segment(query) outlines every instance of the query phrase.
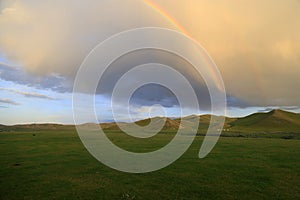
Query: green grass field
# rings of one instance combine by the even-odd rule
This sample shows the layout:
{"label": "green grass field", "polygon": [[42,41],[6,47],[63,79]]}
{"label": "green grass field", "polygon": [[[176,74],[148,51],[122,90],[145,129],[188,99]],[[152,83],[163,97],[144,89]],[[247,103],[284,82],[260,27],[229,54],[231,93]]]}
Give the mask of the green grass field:
{"label": "green grass field", "polygon": [[[204,159],[198,159],[198,153],[203,137],[198,137],[184,156],[171,165],[159,171],[145,174],[129,174],[116,171],[109,168],[100,163],[89,154],[82,144],[74,130],[54,130],[50,131],[20,132],[0,132],[0,198],[5,200],[14,199],[252,199],[300,199],[300,140],[289,140],[270,138],[254,138],[222,137],[212,152]],[[158,148],[171,140],[173,135],[161,134],[146,142],[127,137],[120,133],[109,133],[110,139],[123,148],[134,151],[143,152]]]}

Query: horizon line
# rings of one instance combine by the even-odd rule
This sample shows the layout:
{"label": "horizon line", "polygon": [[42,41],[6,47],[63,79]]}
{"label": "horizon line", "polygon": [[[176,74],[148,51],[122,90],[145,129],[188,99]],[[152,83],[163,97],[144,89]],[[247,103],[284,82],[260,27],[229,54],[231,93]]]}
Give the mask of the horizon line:
{"label": "horizon line", "polygon": [[[199,117],[207,115],[221,117],[232,118],[230,119],[239,118],[243,118],[254,114],[265,113],[270,113],[276,111],[280,111],[292,113],[296,114],[300,114],[300,112],[294,112],[289,110],[279,109],[271,109],[273,110],[265,111],[259,111],[248,114],[243,116],[235,117],[230,116],[214,115],[208,113],[206,114],[193,114],[180,117],[176,116],[177,117],[160,116],[156,116],[147,118],[138,119],[132,122],[118,121],[112,121],[112,120],[105,122],[97,122],[99,123],[93,122],[87,122],[79,124],[78,125],[93,124],[97,124],[114,123],[135,123],[144,120],[156,118],[163,118],[176,119],[183,118],[191,116],[199,116]],[[7,126],[15,126],[34,125],[54,125],[73,126],[77,126],[76,124],[72,123],[68,123],[52,122],[25,122],[27,123],[8,124],[4,124],[0,123],[0,125]]]}

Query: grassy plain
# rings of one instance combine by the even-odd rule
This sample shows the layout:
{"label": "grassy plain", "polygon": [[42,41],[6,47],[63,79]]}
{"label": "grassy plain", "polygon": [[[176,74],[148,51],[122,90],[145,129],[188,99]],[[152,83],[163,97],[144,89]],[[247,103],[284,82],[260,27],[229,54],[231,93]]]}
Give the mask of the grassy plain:
{"label": "grassy plain", "polygon": [[[203,137],[198,136],[190,148],[181,158],[171,165],[159,171],[143,174],[127,174],[109,168],[100,163],[89,154],[80,141],[75,130],[50,130],[7,132],[0,133],[0,199],[136,199],[264,199],[300,199],[300,140],[293,140],[266,138],[222,137],[212,152],[204,159],[198,159],[198,153]],[[172,134],[160,134],[146,142],[131,138],[119,133],[107,133],[113,142],[126,149],[139,152],[147,152],[165,145],[172,139]]]}

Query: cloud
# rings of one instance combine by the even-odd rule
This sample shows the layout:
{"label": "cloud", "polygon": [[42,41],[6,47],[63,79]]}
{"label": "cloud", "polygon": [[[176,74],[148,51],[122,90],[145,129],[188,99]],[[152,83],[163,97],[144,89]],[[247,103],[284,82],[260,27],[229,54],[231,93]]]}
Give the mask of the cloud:
{"label": "cloud", "polygon": [[21,91],[10,89],[4,88],[0,88],[0,91],[6,91],[11,92],[22,95],[29,98],[38,98],[52,100],[57,100],[54,98],[43,94],[35,93]]}
{"label": "cloud", "polygon": [[72,90],[72,86],[71,81],[67,77],[63,77],[59,75],[52,74],[46,75],[39,75],[31,74],[25,71],[22,68],[0,64],[0,79],[13,82],[20,84],[25,85],[39,89],[52,89],[53,91],[62,92],[71,92]]}
{"label": "cloud", "polygon": [[[112,92],[116,84],[124,74],[136,66],[137,66],[149,63],[158,63],[170,66],[188,79],[198,97],[200,108],[207,110],[210,108],[210,98],[208,90],[203,79],[189,63],[180,57],[179,57],[167,52],[159,50],[152,50],[149,49],[132,52],[127,54],[114,61],[104,73],[100,81],[96,92],[105,96],[111,99]],[[166,107],[172,107],[180,105],[175,95],[167,88],[157,84],[149,84],[138,88],[133,95],[130,102],[135,105],[147,106],[151,106],[155,104],[160,104]],[[146,70],[144,74],[128,76],[128,81],[120,86],[122,91],[128,91],[128,88],[152,74],[152,70]],[[171,83],[180,90],[182,87],[174,77],[172,74],[167,74],[160,72],[158,72],[154,75],[161,80]],[[125,101],[128,99],[119,99],[120,103]]]}
{"label": "cloud", "polygon": [[254,106],[250,104],[245,102],[246,101],[244,101],[233,96],[227,95],[227,106],[230,108],[244,108],[251,107]]}
{"label": "cloud", "polygon": [[237,0],[229,1],[224,0],[214,1],[198,1],[192,0],[172,2],[174,1],[154,0],[159,4],[172,16],[198,41],[207,49],[216,62],[223,76],[227,90],[230,94],[252,105],[259,106],[271,106],[300,105],[300,93],[296,91],[300,81],[299,77],[300,71],[300,6],[299,1],[292,0],[280,1],[264,0],[266,1],[255,0],[246,2]]}
{"label": "cloud", "polygon": [[300,106],[287,106],[283,107],[280,107],[281,109],[293,111],[294,110],[299,110],[300,108]]}
{"label": "cloud", "polygon": [[70,75],[74,76],[79,66],[87,54],[99,43],[113,34],[132,28],[144,26],[154,26],[161,23],[167,25],[157,14],[155,15],[142,1],[136,0],[122,0],[100,1],[88,0],[80,2],[75,2],[52,0],[41,1],[35,0],[21,1],[17,0],[11,7],[4,9],[0,18],[0,49],[10,58],[21,61],[26,69],[32,72],[42,74],[55,73],[63,75]]}
{"label": "cloud", "polygon": [[[208,50],[217,63],[223,77],[228,94],[228,104],[232,107],[267,106],[292,106],[300,104],[300,93],[296,91],[300,81],[300,37],[300,3],[294,0],[279,1],[275,3],[271,0],[262,1],[258,0],[243,2],[235,0],[229,3],[223,0],[217,2],[188,0],[186,1],[156,0],[162,7],[167,12],[172,16],[201,44]],[[0,77],[4,80],[8,80],[38,88],[51,89],[62,92],[71,92],[74,78],[78,68],[89,51],[96,45],[113,34],[132,28],[148,26],[175,27],[156,12],[145,5],[143,1],[131,0],[95,1],[89,0],[69,3],[69,1],[47,0],[41,1],[35,0],[21,1],[17,0],[13,3],[7,0],[2,0],[3,5],[0,20],[0,51],[9,59],[22,63],[22,69],[0,66],[1,73]],[[169,56],[152,53],[151,58],[171,65],[187,76],[194,88],[203,107],[207,109],[210,105],[209,96],[201,78],[197,77],[191,67],[179,60]],[[149,57],[137,53],[115,64],[115,69],[107,72],[107,79],[103,80],[105,87],[99,88],[98,93],[108,96],[118,77],[132,64],[149,61]],[[153,103],[160,103],[170,106],[176,105],[176,100],[163,88],[148,87],[136,94],[134,103],[149,105]]]}
{"label": "cloud", "polygon": [[12,100],[8,99],[0,98],[0,103],[8,104],[13,105],[20,105],[20,104]]}

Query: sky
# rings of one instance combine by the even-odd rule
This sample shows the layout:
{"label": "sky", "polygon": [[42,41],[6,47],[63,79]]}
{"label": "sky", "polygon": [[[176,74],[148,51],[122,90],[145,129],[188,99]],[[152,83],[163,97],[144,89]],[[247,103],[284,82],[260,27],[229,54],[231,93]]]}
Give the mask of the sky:
{"label": "sky", "polygon": [[[267,112],[274,107],[300,113],[300,93],[298,92],[300,83],[300,0],[257,0],[247,1],[233,0],[229,2],[224,0],[213,1],[207,0],[116,0],[82,1],[46,0],[42,1],[34,0],[0,0],[0,124],[39,123],[73,123],[72,102],[73,83],[77,72],[86,55],[97,45],[112,35],[129,29],[145,27],[161,27],[179,31],[195,40],[205,48],[215,62],[223,79],[227,95],[227,116],[244,116],[254,112]],[[140,51],[117,61],[107,73],[101,88],[96,93],[96,109],[102,121],[113,121],[110,109],[110,90],[120,76],[134,64],[155,61],[171,65],[182,73],[189,79],[199,98],[201,98],[200,111],[188,107],[188,113],[193,114],[209,113],[210,104],[206,87],[201,77],[197,77],[189,64],[164,52]],[[142,119],[151,116],[161,115],[162,110],[158,104],[163,105],[166,116],[174,117],[179,115],[180,109],[175,97],[165,88],[151,86],[140,89],[135,95],[132,102],[132,120]],[[120,111],[120,118],[124,121],[129,121],[128,116]],[[82,94],[82,99],[92,94]],[[122,101],[117,106],[122,107]]]}

